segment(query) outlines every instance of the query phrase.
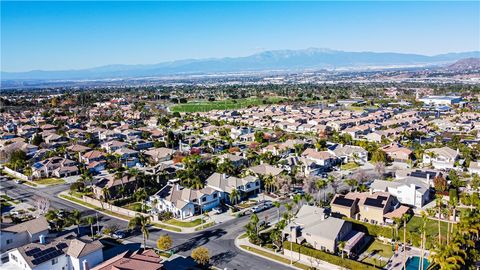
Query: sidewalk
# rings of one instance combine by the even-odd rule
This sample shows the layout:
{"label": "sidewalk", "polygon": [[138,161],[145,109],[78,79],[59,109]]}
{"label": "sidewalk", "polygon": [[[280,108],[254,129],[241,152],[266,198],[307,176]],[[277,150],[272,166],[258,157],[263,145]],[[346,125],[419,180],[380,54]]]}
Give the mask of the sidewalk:
{"label": "sidewalk", "polygon": [[256,253],[245,249],[239,246],[243,245],[251,247],[272,255],[281,257],[285,260],[288,261],[292,260],[294,264],[295,263],[300,263],[308,267],[313,265],[316,269],[325,270],[338,270],[342,269],[339,266],[331,264],[327,262],[318,260],[304,255],[303,254],[293,253],[293,259],[286,255],[282,253],[276,253],[269,249],[264,248],[253,244],[248,241],[248,238],[242,238],[241,240],[239,235],[235,240],[235,244],[237,248],[241,249],[241,250],[252,254],[284,265],[290,267],[294,269],[303,269],[293,265],[276,260]]}
{"label": "sidewalk", "polygon": [[[152,223],[154,227],[157,227],[170,232],[174,233],[178,233],[189,234],[199,232],[203,230],[208,229],[219,224],[212,219],[210,217],[208,221],[207,219],[204,223],[194,227],[185,227],[177,226],[170,224],[164,223],[160,221],[153,221]],[[108,216],[128,222],[130,221],[130,217],[119,214],[111,211],[107,209],[100,209],[97,207],[86,202],[81,199],[68,194],[68,191],[63,191],[58,194],[57,197],[70,202],[81,206],[101,213],[104,215]],[[199,228],[208,224],[214,222],[211,226],[208,226],[204,228],[200,229]],[[174,229],[168,229],[172,227]]]}

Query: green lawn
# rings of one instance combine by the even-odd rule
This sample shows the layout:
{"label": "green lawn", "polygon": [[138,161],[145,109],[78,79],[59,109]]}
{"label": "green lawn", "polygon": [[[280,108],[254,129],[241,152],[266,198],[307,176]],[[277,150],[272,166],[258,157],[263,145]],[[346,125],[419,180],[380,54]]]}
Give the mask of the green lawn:
{"label": "green lawn", "polygon": [[153,223],[153,226],[156,227],[168,230],[177,232],[181,232],[182,230],[179,228],[170,226],[163,224],[157,223]]}
{"label": "green lawn", "polygon": [[[290,262],[290,260],[282,256],[272,254],[268,252],[252,247],[244,245],[240,245],[241,248],[255,253],[261,256],[267,257],[274,260],[284,263],[289,264]],[[307,270],[308,269],[310,269],[310,267],[304,264],[298,263],[299,262],[295,262],[292,264],[296,267]]]}
{"label": "green lawn", "polygon": [[203,112],[213,110],[221,110],[238,109],[247,107],[251,105],[256,106],[264,104],[264,101],[271,103],[277,103],[284,99],[279,97],[262,99],[260,98],[234,99],[223,100],[213,101],[190,102],[183,104],[179,104],[174,106],[169,109],[174,112]]}
{"label": "green lawn", "polygon": [[394,255],[394,251],[392,251],[392,246],[390,245],[384,244],[379,241],[373,241],[367,249],[366,252],[376,254],[378,254],[383,257],[388,258],[392,257]]}
{"label": "green lawn", "polygon": [[341,165],[341,169],[344,170],[351,170],[356,168],[360,166],[354,162],[351,162]]}
{"label": "green lawn", "polygon": [[[382,243],[378,241],[373,241],[367,249],[366,252],[368,254],[373,254],[371,255],[377,254],[388,259],[389,258],[393,256],[394,252],[391,245],[387,245]],[[376,266],[383,267],[387,264],[387,261],[374,260],[376,259],[369,257],[368,257],[361,261],[365,263],[371,264]]]}
{"label": "green lawn", "polygon": [[212,226],[215,225],[215,222],[210,222],[208,223],[207,223],[203,225],[199,226],[195,228],[195,231],[199,231],[201,230]]}
{"label": "green lawn", "polygon": [[[347,218],[343,218],[354,223],[354,229],[365,232],[374,237],[383,236],[388,238],[392,238],[392,232],[394,231],[391,227],[385,226],[375,225]],[[421,237],[419,231],[422,226],[423,222],[421,217],[413,216],[407,224],[407,242],[412,243],[413,246],[420,247]],[[426,234],[427,236],[426,244],[426,248],[428,249],[432,248],[434,244],[438,242],[438,221],[429,219],[427,222]],[[447,223],[442,221],[440,221],[442,238],[445,242],[447,230]],[[399,229],[400,241],[404,242],[403,241],[403,225]]]}
{"label": "green lawn", "polygon": [[[326,261],[332,264],[340,266],[345,268],[359,270],[371,270],[376,269],[375,267],[356,261],[346,258],[342,258],[342,257],[319,250],[303,246],[298,244],[285,241],[283,244],[283,248],[288,250],[292,250],[311,257],[317,258],[321,260]],[[292,249],[290,248],[292,245]]]}
{"label": "green lawn", "polygon": [[192,221],[180,221],[175,219],[171,219],[163,222],[164,223],[180,227],[195,227],[201,224],[202,222],[203,221],[199,218]]}
{"label": "green lawn", "polygon": [[55,185],[64,184],[65,182],[64,180],[56,178],[44,178],[46,179],[41,179],[33,181],[37,184],[44,185]]}

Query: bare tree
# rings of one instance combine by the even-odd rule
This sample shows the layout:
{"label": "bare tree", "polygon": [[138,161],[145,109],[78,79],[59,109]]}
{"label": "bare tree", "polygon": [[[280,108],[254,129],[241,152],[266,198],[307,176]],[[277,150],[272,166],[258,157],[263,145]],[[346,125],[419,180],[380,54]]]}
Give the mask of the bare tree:
{"label": "bare tree", "polygon": [[50,202],[48,198],[39,196],[34,197],[36,209],[38,210],[39,215],[43,215],[44,214],[49,210],[50,206]]}
{"label": "bare tree", "polygon": [[385,174],[385,164],[382,162],[378,162],[376,163],[375,164],[375,168],[374,168],[380,179],[383,179]]}
{"label": "bare tree", "polygon": [[358,183],[363,183],[367,178],[368,180],[368,177],[365,171],[366,170],[359,170],[353,175],[353,179],[357,180]]}

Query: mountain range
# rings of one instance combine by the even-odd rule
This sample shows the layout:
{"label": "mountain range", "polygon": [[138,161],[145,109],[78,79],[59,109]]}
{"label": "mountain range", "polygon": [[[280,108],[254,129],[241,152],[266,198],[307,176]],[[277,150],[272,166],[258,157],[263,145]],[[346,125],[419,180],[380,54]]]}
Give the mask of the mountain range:
{"label": "mountain range", "polygon": [[441,54],[432,56],[415,54],[384,52],[352,52],[324,49],[311,48],[302,50],[284,50],[266,51],[244,57],[235,57],[182,60],[145,65],[110,65],[86,69],[49,71],[37,70],[25,72],[1,72],[2,81],[9,80],[71,80],[149,77],[185,74],[204,74],[230,72],[288,71],[354,68],[356,69],[379,68],[431,66],[450,64],[463,58],[480,58],[480,51]]}

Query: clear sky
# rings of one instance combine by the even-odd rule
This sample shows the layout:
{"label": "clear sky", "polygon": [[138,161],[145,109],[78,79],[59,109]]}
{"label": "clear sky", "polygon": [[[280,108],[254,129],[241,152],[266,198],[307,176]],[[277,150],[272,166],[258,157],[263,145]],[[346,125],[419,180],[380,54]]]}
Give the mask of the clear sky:
{"label": "clear sky", "polygon": [[353,51],[382,51],[420,53],[429,55],[450,52],[480,50],[480,2],[252,2],[9,2],[1,1],[1,71],[53,70],[76,69],[112,64],[150,64],[188,58],[228,57],[245,56],[265,50],[283,49],[326,48]]}

